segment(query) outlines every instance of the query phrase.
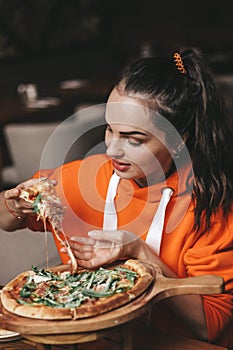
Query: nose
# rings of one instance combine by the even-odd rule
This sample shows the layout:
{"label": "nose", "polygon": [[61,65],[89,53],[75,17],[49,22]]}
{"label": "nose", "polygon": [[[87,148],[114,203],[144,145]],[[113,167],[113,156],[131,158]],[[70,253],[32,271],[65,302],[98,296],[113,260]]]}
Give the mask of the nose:
{"label": "nose", "polygon": [[107,140],[106,143],[106,151],[107,155],[111,157],[118,158],[123,157],[125,153],[123,145],[123,140],[119,138],[114,138],[116,139]]}

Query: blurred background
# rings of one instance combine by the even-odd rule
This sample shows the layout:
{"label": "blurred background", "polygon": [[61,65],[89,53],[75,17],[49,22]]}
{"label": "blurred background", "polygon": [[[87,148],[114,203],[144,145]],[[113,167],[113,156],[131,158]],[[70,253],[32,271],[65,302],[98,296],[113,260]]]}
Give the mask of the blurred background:
{"label": "blurred background", "polygon": [[[122,66],[134,58],[156,54],[171,54],[181,46],[193,46],[201,49],[214,72],[225,95],[231,124],[233,77],[233,33],[232,8],[230,0],[223,0],[219,3],[197,0],[191,3],[186,1],[124,0],[22,0],[0,0],[0,99],[1,167],[4,171],[0,187],[4,188],[9,183],[20,181],[24,175],[19,176],[12,172],[12,166],[15,162],[15,151],[11,148],[16,146],[18,153],[22,153],[20,145],[26,147],[28,153],[26,124],[34,125],[33,130],[45,123],[50,129],[50,134],[57,124],[81,109],[90,105],[104,103]],[[16,134],[26,142],[17,143],[10,129],[12,124],[18,128]],[[34,169],[38,164],[33,154],[28,156],[30,163],[34,162]],[[20,128],[24,125],[24,134],[20,136]],[[31,167],[26,164],[24,168],[32,171]],[[44,140],[48,137],[48,128]]]}
{"label": "blurred background", "polygon": [[[224,0],[217,2],[206,0],[187,1],[122,0],[0,0],[0,164],[0,190],[5,189],[31,177],[40,166],[42,153],[45,167],[59,166],[57,156],[62,155],[62,160],[70,160],[83,157],[90,152],[104,152],[103,142],[104,130],[104,104],[118,74],[126,63],[134,58],[156,54],[166,54],[171,56],[180,47],[191,46],[201,49],[214,73],[225,96],[229,118],[229,125],[232,126],[233,96],[233,42],[232,0]],[[3,248],[0,254],[0,286],[4,284],[20,272],[29,269],[32,265],[45,266],[44,239],[40,232],[31,234],[27,229],[17,233],[0,231],[0,244]],[[49,236],[49,252],[50,264],[55,264],[59,258],[51,236]],[[59,123],[68,120],[64,125]],[[96,145],[102,146],[97,150]]]}
{"label": "blurred background", "polygon": [[[146,56],[160,53],[170,55],[181,46],[191,46],[200,48],[215,73],[225,95],[231,123],[233,76],[233,26],[231,1],[224,0],[219,3],[197,0],[189,5],[186,1],[118,0],[36,0],[0,0],[0,122],[2,163],[1,167],[4,171],[1,187],[7,186],[7,183],[21,181],[21,177],[7,168],[14,165],[15,151],[11,149],[16,145],[15,134],[8,130],[13,123],[18,137],[27,138],[27,134],[20,137],[20,127],[29,124],[34,124],[34,129],[44,123],[50,128],[50,134],[57,124],[84,107],[95,104],[104,103],[119,72],[127,62],[140,56]],[[33,154],[27,158],[33,162]],[[16,154],[20,153],[18,142]],[[34,158],[35,168],[38,165]],[[48,137],[48,131],[44,138]]]}

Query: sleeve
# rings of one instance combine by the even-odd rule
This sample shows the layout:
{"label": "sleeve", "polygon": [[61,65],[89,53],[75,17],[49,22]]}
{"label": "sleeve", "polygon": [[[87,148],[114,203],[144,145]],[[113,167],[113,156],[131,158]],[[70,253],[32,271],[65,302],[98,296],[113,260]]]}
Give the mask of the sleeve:
{"label": "sleeve", "polygon": [[232,266],[233,248],[233,216],[231,213],[226,220],[219,214],[215,219],[209,231],[201,235],[194,245],[187,251],[184,257],[188,275],[193,276],[208,274],[213,274],[221,276],[224,280],[224,293],[217,295],[203,295],[203,305],[206,317],[209,341],[215,340],[233,317],[233,270]]}

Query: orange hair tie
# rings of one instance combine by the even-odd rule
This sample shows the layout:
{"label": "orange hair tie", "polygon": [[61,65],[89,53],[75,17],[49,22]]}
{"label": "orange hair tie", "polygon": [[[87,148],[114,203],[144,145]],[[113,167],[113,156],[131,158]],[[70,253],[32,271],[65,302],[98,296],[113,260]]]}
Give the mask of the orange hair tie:
{"label": "orange hair tie", "polygon": [[174,59],[175,65],[176,65],[178,70],[183,74],[186,74],[187,72],[185,68],[181,57],[179,53],[174,53],[173,57]]}

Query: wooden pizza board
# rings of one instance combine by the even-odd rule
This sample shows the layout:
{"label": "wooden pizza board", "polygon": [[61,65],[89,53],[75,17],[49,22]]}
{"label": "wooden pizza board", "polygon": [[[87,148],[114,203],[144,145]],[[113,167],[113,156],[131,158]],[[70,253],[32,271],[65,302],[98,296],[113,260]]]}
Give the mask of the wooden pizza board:
{"label": "wooden pizza board", "polygon": [[95,317],[73,320],[43,320],[18,316],[2,308],[2,313],[0,317],[0,327],[5,329],[23,334],[33,335],[58,334],[66,334],[98,331],[121,325],[134,319],[140,316],[150,309],[152,305],[166,298],[177,295],[188,294],[217,294],[222,292],[224,288],[224,283],[221,277],[214,275],[208,275],[185,278],[167,278],[163,276],[158,266],[153,266],[153,270],[154,280],[148,289],[140,296],[129,303],[121,307]]}

